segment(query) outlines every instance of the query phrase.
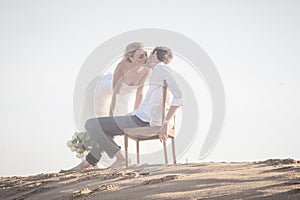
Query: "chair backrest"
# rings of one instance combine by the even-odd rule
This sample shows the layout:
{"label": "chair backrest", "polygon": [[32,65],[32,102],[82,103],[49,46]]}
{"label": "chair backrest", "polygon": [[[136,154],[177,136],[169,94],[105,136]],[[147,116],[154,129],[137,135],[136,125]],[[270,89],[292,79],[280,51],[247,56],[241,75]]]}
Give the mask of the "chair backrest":
{"label": "chair backrest", "polygon": [[167,88],[167,83],[165,79],[163,82],[163,95],[162,102],[163,108],[161,122],[163,127],[164,120],[166,116],[165,117],[166,108],[166,104]]}
{"label": "chair backrest", "polygon": [[[165,79],[163,82],[163,96],[162,101],[163,105],[162,103],[163,108],[162,115],[162,127],[164,124],[163,125],[164,121],[164,120],[166,116],[165,117],[166,113],[166,102],[168,87],[168,85]],[[173,128],[172,126],[173,130],[175,128],[176,116],[175,114],[173,117]]]}

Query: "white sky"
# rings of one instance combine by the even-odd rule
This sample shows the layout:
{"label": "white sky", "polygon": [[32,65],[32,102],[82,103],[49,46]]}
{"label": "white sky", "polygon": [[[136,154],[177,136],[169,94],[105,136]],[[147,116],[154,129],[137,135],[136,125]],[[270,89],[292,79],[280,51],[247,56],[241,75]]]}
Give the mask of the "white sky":
{"label": "white sky", "polygon": [[[0,153],[1,157],[0,176],[19,175],[54,172],[71,167],[79,162],[65,144],[74,132],[72,102],[75,81],[82,64],[92,51],[105,41],[123,32],[141,28],[159,28],[172,30],[185,35],[199,44],[213,60],[220,74],[224,84],[227,103],[227,114],[222,136],[213,152],[204,161],[243,161],[290,157],[300,159],[300,124],[300,96],[299,91],[300,79],[300,42],[299,37],[300,1],[283,0],[207,1],[188,0],[177,2],[168,0],[164,1],[153,0],[149,2],[139,1],[32,1],[1,0],[0,5],[0,93],[0,114],[1,128]],[[202,142],[199,137],[181,161],[185,163],[185,158],[197,163]]]}

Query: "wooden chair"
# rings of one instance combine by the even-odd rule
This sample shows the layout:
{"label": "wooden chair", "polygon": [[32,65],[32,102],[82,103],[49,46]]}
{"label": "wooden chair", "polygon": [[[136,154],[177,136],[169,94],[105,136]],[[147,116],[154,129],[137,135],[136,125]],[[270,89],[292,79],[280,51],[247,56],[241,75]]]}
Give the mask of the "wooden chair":
{"label": "wooden chair", "polygon": [[[151,127],[147,126],[147,127],[130,128],[126,128],[124,131],[125,154],[126,164],[126,169],[128,166],[128,138],[132,139],[132,140],[136,141],[137,159],[137,164],[141,163],[140,162],[139,153],[139,142],[142,141],[152,140],[159,139],[158,131],[163,127],[161,126],[155,126]],[[174,118],[174,124],[172,128],[168,128],[167,132],[168,136],[168,137],[172,139],[172,146],[173,162],[175,166],[176,164],[175,143],[175,116]],[[164,79],[163,86],[163,97],[162,102],[163,100],[163,106],[162,119],[165,119],[166,107],[167,84],[165,80]],[[165,159],[165,163],[168,164],[168,158],[167,153],[166,142],[163,142],[164,153]],[[163,121],[162,124],[163,126]]]}

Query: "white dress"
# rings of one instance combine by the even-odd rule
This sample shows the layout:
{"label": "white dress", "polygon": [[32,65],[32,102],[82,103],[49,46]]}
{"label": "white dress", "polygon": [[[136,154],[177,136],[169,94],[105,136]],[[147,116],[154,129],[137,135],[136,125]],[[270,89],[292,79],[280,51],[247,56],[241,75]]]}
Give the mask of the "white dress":
{"label": "white dress", "polygon": [[[112,88],[113,74],[110,73],[101,77],[97,76],[97,77],[93,79],[86,89],[85,89],[81,105],[80,113],[79,128],[78,126],[79,131],[85,131],[84,126],[85,122],[89,119],[92,118],[109,116],[109,112],[112,95]],[[123,82],[121,86],[120,91],[118,95],[116,95],[116,103],[114,112],[114,116],[122,116],[128,114],[134,110],[134,105],[136,97],[136,91],[138,86],[134,86],[128,85]]]}
{"label": "white dress", "polygon": [[138,86],[127,85],[126,83],[122,82],[122,83],[119,94],[117,95],[116,96],[116,103],[114,112],[114,116],[121,116],[126,115],[133,111],[136,98],[136,91],[138,87]]}
{"label": "white dress", "polygon": [[[113,74],[110,73],[102,77],[98,76],[94,78],[85,90],[84,93],[81,105],[79,123],[78,127],[79,131],[85,131],[84,125],[87,120],[91,118],[102,117],[109,116],[109,112],[112,95],[112,90]],[[136,97],[136,91],[139,86],[134,86],[128,85],[123,82],[120,88],[120,92],[116,97],[116,104],[114,114],[114,116],[121,116],[126,115],[134,110],[134,105]],[[105,152],[103,153],[100,162],[105,167],[109,166],[114,160],[109,159]],[[121,147],[123,150],[123,138],[116,136],[115,140]]]}

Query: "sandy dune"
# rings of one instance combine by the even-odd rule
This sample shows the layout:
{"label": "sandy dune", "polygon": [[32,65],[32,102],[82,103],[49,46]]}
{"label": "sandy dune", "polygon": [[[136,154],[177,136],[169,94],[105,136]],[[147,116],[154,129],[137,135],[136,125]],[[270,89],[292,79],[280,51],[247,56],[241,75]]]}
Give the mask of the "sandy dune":
{"label": "sandy dune", "polygon": [[98,199],[200,199],[281,199],[300,199],[300,161],[296,161],[292,159],[271,159],[266,161],[256,162],[214,163],[202,163],[180,164],[176,166],[156,165],[148,165],[132,166],[128,169],[90,169],[77,172],[64,172],[24,177],[0,177],[0,199],[10,200],[33,199],[41,200],[56,199],[85,199],[89,200]]}

